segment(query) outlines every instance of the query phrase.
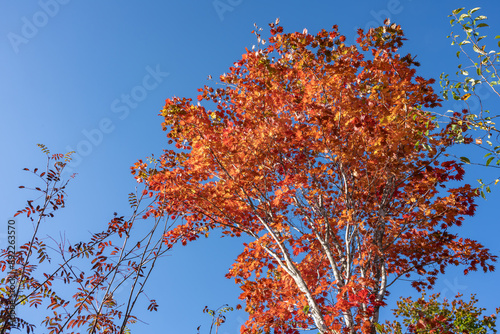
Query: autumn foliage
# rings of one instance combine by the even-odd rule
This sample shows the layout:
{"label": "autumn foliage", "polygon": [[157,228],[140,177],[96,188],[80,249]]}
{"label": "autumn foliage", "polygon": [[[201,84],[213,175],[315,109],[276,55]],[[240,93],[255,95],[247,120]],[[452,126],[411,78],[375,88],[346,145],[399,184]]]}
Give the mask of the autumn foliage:
{"label": "autumn foliage", "polygon": [[[43,145],[38,144],[47,156],[46,169],[25,169],[38,179],[40,186],[25,188],[35,192],[34,199],[28,200],[26,207],[18,211],[14,216],[25,217],[33,223],[33,232],[28,242],[19,242],[19,250],[13,246],[0,250],[0,271],[4,274],[0,281],[0,334],[18,332],[34,333],[36,329],[48,334],[85,332],[95,334],[130,333],[129,327],[138,320],[132,313],[135,306],[143,303],[145,285],[157,259],[168,250],[162,242],[162,237],[170,225],[166,221],[163,230],[157,219],[145,236],[139,236],[132,228],[135,222],[142,217],[144,195],[130,194],[129,199],[132,213],[128,220],[116,213],[102,231],[90,235],[89,239],[71,243],[61,235],[51,227],[49,236],[42,235],[42,231],[46,230],[47,220],[52,219],[66,204],[66,190],[69,180],[65,178],[64,171],[71,158],[72,151],[66,154],[53,154]],[[156,311],[158,306],[153,298],[147,301],[148,311]],[[23,229],[29,230],[28,221],[23,221]],[[42,324],[35,324],[33,319],[39,316]],[[159,240],[154,239],[156,229],[157,233]]]}
{"label": "autumn foliage", "polygon": [[401,27],[390,23],[367,32],[360,31],[356,45],[347,45],[335,26],[330,31],[285,33],[278,22],[271,24],[271,36],[265,41],[256,30],[260,47],[248,51],[220,79],[220,86],[203,86],[197,100],[175,97],[167,100],[161,113],[164,118],[163,128],[177,149],[166,151],[154,167],[140,161],[133,167],[133,173],[155,196],[157,203],[149,210],[149,215],[182,217],[183,223],[165,234],[165,243],[171,244],[179,240],[184,244],[219,228],[227,235],[250,238],[227,275],[240,285],[249,317],[242,332],[298,333],[300,329],[316,328],[321,333],[373,333],[390,286],[401,277],[410,277],[416,289],[432,287],[439,273],[443,273],[448,265],[463,265],[465,270],[493,270],[494,256],[478,242],[451,234],[450,228],[461,225],[465,217],[474,215],[476,191],[470,185],[461,183],[464,173],[461,163],[447,159],[446,150],[453,145],[457,128],[464,134],[466,126],[461,125],[462,114],[456,113],[450,123],[439,127],[427,109],[439,106],[439,100],[431,86],[434,81],[417,76],[413,56],[397,54],[404,40]]}
{"label": "autumn foliage", "polygon": [[402,323],[396,320],[392,322],[387,321],[385,325],[377,325],[377,328],[380,333],[393,333],[397,334],[408,333],[422,334],[426,333],[433,334],[450,334],[461,333],[476,334],[497,333],[496,326],[496,316],[500,311],[497,307],[496,314],[486,315],[482,315],[486,309],[475,306],[478,301],[473,294],[468,302],[463,300],[462,295],[458,295],[450,303],[447,299],[442,299],[438,293],[427,297],[425,293],[420,298],[414,301],[410,298],[402,298],[397,303],[398,308],[394,311],[397,318],[403,318]]}

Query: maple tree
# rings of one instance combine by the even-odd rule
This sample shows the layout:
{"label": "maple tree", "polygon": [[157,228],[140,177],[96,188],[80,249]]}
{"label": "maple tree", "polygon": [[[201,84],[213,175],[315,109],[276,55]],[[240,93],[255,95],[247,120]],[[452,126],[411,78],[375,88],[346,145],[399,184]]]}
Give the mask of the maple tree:
{"label": "maple tree", "polygon": [[[128,198],[133,212],[128,220],[116,213],[103,231],[91,235],[90,240],[71,243],[66,240],[57,241],[53,237],[54,244],[47,242],[47,238],[41,235],[47,219],[53,218],[56,211],[65,207],[66,195],[65,191],[69,181],[64,176],[65,167],[70,160],[72,152],[65,154],[53,154],[43,145],[39,145],[48,158],[46,168],[43,172],[37,168],[27,170],[41,180],[42,186],[32,188],[37,194],[36,198],[28,201],[25,208],[17,212],[14,216],[25,215],[33,222],[33,232],[29,241],[24,243],[17,249],[10,248],[0,250],[0,270],[8,273],[0,282],[0,333],[9,333],[17,329],[28,333],[35,332],[36,325],[27,318],[21,317],[23,309],[31,308],[43,315],[39,310],[45,306],[48,312],[40,325],[46,329],[45,333],[55,333],[72,332],[76,329],[83,328],[89,333],[130,333],[130,325],[139,320],[131,313],[141,297],[145,295],[145,285],[159,257],[169,249],[162,242],[163,236],[171,225],[171,221],[156,219],[148,232],[141,236],[133,230],[134,223],[143,217],[145,194],[131,193]],[[156,311],[158,306],[155,300],[148,298],[148,310]]]}
{"label": "maple tree", "polygon": [[[428,108],[438,107],[440,101],[430,85],[434,82],[417,76],[413,56],[397,54],[405,38],[399,25],[389,23],[367,32],[360,30],[357,45],[346,45],[336,26],[330,31],[284,33],[278,21],[271,25],[270,36],[266,41],[256,29],[259,46],[246,52],[220,79],[220,87],[203,86],[197,103],[188,98],[173,97],[167,100],[161,114],[164,118],[163,127],[176,149],[166,150],[154,167],[140,160],[131,169],[137,180],[144,183],[157,202],[147,214],[154,216],[171,215],[182,218],[184,223],[166,233],[165,241],[169,246],[178,240],[185,244],[217,228],[226,235],[250,238],[227,275],[240,285],[249,317],[241,332],[297,333],[304,329],[316,329],[321,333],[373,333],[389,287],[402,277],[410,277],[416,289],[432,287],[439,273],[443,273],[448,265],[465,265],[465,271],[481,269],[491,272],[496,257],[478,242],[452,234],[449,228],[462,225],[464,217],[474,215],[476,191],[469,184],[457,185],[465,173],[460,162],[444,159],[444,153],[454,142],[457,132],[465,133],[464,114],[457,112],[447,125],[439,128]],[[473,140],[464,134],[465,142]]]}

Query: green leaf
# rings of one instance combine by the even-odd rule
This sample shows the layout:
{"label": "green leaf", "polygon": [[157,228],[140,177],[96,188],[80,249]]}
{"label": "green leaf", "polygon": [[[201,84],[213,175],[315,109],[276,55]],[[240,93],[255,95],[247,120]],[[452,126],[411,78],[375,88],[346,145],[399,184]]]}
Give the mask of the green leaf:
{"label": "green leaf", "polygon": [[483,20],[487,19],[487,17],[483,15],[478,16],[475,20]]}
{"label": "green leaf", "polygon": [[471,14],[479,10],[480,8],[481,7],[477,7],[472,9],[468,12]]}
{"label": "green leaf", "polygon": [[483,27],[488,27],[489,25],[485,23],[481,23],[477,25],[478,28]]}
{"label": "green leaf", "polygon": [[[471,16],[468,14],[464,14],[466,13],[462,14],[461,14],[458,20],[459,20],[459,22],[463,20],[464,18],[469,17]],[[465,26],[464,29],[465,30],[467,31],[468,30]]]}
{"label": "green leaf", "polygon": [[464,8],[464,7],[460,8],[459,8],[452,11],[453,15],[454,13],[455,15],[460,13]]}
{"label": "green leaf", "polygon": [[489,166],[492,161],[493,161],[495,157],[493,157],[493,156],[489,158],[486,162],[486,166]]}
{"label": "green leaf", "polygon": [[303,310],[304,314],[308,314],[309,310],[309,305],[305,305],[307,306],[304,306]]}
{"label": "green leaf", "polygon": [[473,45],[473,50],[477,53],[484,55],[486,55],[486,53],[477,46],[475,45]]}
{"label": "green leaf", "polygon": [[377,323],[374,323],[375,328],[378,334],[379,333],[383,333],[383,326]]}
{"label": "green leaf", "polygon": [[466,163],[469,164],[470,164],[470,160],[466,157],[460,157],[460,159],[461,161]]}

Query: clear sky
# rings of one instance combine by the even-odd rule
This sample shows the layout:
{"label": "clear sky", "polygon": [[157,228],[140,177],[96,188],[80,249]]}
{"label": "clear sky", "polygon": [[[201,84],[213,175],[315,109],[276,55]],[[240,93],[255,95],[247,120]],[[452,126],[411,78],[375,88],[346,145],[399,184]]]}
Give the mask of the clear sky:
{"label": "clear sky", "polygon": [[[482,7],[491,28],[485,32],[492,36],[500,34],[500,1],[383,0],[335,1],[190,0],[180,1],[115,1],[41,0],[37,1],[0,1],[0,155],[3,162],[0,166],[1,183],[0,196],[0,240],[4,248],[8,218],[23,206],[30,193],[17,188],[20,184],[30,185],[35,181],[23,168],[41,166],[45,157],[35,145],[42,142],[54,152],[78,151],[72,169],[79,174],[68,188],[67,207],[48,223],[52,234],[64,231],[74,242],[90,231],[102,230],[115,211],[126,216],[130,212],[126,195],[136,187],[129,168],[137,160],[154,154],[159,155],[167,145],[158,114],[166,98],[174,96],[197,97],[197,88],[207,84],[207,75],[217,77],[257,41],[251,33],[254,22],[264,28],[278,17],[287,32],[306,29],[311,33],[336,24],[349,41],[353,43],[356,29],[377,26],[387,17],[403,26],[408,40],[402,52],[411,52],[422,65],[418,70],[421,76],[438,78],[441,72],[454,73],[459,62],[447,36],[450,31],[448,15],[457,7]],[[199,241],[174,251],[160,262],[147,289],[149,296],[160,304],[158,313],[138,312],[149,325],[140,324],[132,328],[133,332],[195,333],[198,325],[203,324],[202,333],[208,333],[207,316],[201,313],[205,305],[215,308],[226,303],[234,307],[238,302],[239,289],[224,276],[241,247],[236,240],[214,238]],[[460,269],[451,269],[439,279],[435,291],[452,298],[456,293],[477,293],[481,304],[491,311],[500,305],[499,291],[500,273],[471,273],[465,277]],[[477,215],[467,221],[460,234],[480,241],[500,256],[498,209],[500,189],[496,188],[486,201],[479,199]],[[246,313],[232,312],[220,333],[237,333]],[[467,166],[467,180],[476,186],[476,178],[496,177],[493,171]],[[402,281],[393,292],[389,302],[393,307],[396,297],[415,293]],[[32,228],[26,218],[18,218],[19,238],[27,237]],[[485,90],[484,103],[498,106],[498,101]],[[455,108],[452,103],[443,105],[444,110]]]}

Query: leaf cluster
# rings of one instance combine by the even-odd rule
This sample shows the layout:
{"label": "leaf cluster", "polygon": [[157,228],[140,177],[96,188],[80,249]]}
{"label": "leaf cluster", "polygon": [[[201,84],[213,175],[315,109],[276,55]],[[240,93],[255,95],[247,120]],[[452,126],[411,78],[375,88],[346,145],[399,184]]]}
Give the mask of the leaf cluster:
{"label": "leaf cluster", "polygon": [[[478,334],[497,333],[496,326],[496,321],[497,315],[500,310],[498,308],[495,314],[481,316],[486,309],[475,306],[478,300],[472,294],[469,302],[464,301],[459,293],[451,303],[445,299],[441,300],[439,294],[434,294],[426,298],[425,292],[420,298],[414,301],[410,298],[402,298],[397,304],[398,308],[394,312],[397,318],[403,318],[403,324],[396,320],[392,322],[387,321],[385,325],[377,325],[377,333],[393,333],[397,334],[406,333],[431,333],[450,334],[461,333]],[[406,327],[406,331],[402,330]]]}
{"label": "leaf cluster", "polygon": [[[487,152],[483,157],[487,159],[484,163],[476,162],[471,163],[500,169],[500,132],[496,126],[496,120],[499,116],[498,112],[491,112],[483,107],[484,97],[479,93],[482,88],[487,90],[487,96],[500,97],[500,92],[498,88],[500,81],[499,77],[500,51],[488,48],[491,42],[485,32],[489,27],[486,16],[478,13],[481,8],[477,7],[466,11],[464,7],[452,11],[450,25],[459,29],[448,36],[452,40],[452,44],[459,48],[456,54],[458,59],[465,59],[466,63],[459,64],[455,79],[451,80],[449,74],[442,73],[440,83],[443,90],[442,94],[445,100],[451,99],[457,101],[463,101],[466,106],[466,116],[464,122],[469,129],[475,130],[476,134],[475,145]],[[490,192],[490,183],[498,184],[499,178],[485,184],[480,178],[480,194],[484,199],[486,193]],[[461,132],[457,132],[456,142],[462,142]],[[461,157],[462,161],[471,164],[470,159],[466,157]],[[494,37],[497,41],[498,48],[500,46],[500,35]],[[471,107],[478,104],[479,110]],[[447,113],[446,118],[455,116]],[[469,104],[471,97],[473,102]]]}
{"label": "leaf cluster", "polygon": [[[16,309],[26,307],[38,309],[45,307],[50,312],[41,323],[48,333],[60,333],[73,330],[81,327],[90,333],[124,333],[129,332],[128,326],[139,320],[131,313],[140,296],[145,296],[144,288],[156,261],[167,250],[162,241],[162,236],[170,226],[165,222],[162,229],[159,218],[155,220],[151,230],[141,238],[132,238],[132,229],[136,220],[142,217],[144,210],[141,204],[147,194],[130,193],[129,200],[133,213],[128,220],[116,213],[103,231],[91,234],[89,242],[70,243],[66,240],[57,241],[52,237],[47,237],[54,242],[55,246],[48,245],[40,235],[47,219],[54,217],[55,211],[65,207],[65,190],[69,181],[64,179],[64,170],[71,157],[71,153],[51,155],[49,150],[43,145],[38,145],[47,156],[47,166],[44,172],[39,173],[38,168],[25,170],[33,173],[43,182],[43,187],[26,188],[42,194],[37,198],[28,201],[26,207],[14,215],[19,217],[23,214],[35,224],[31,240],[21,245],[15,252],[6,249],[0,251],[0,270],[8,274],[0,280],[0,333],[8,333],[15,329],[23,330],[29,333],[34,331],[35,325],[13,313]],[[148,311],[156,311],[159,307],[154,299],[149,301]],[[161,238],[155,239],[157,229]],[[123,289],[126,293],[118,293]],[[124,290],[128,285],[129,291]]]}

